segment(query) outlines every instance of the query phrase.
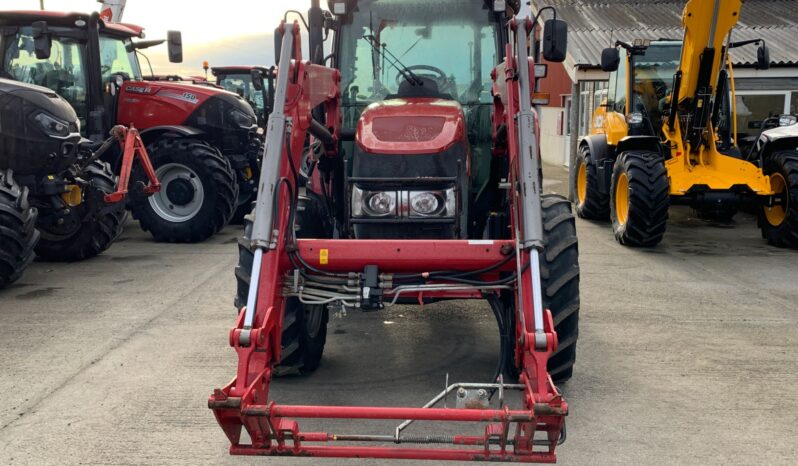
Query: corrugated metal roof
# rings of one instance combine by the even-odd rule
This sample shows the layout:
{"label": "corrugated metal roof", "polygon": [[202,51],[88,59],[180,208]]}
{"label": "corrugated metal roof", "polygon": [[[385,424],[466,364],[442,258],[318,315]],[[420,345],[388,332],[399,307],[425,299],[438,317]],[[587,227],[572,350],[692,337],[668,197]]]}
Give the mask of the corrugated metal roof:
{"label": "corrugated metal roof", "polygon": [[[573,63],[582,67],[598,67],[602,49],[611,45],[614,40],[654,39],[663,38],[680,39],[684,33],[681,27],[681,16],[685,0],[532,0],[533,10],[549,5],[557,6],[558,18],[566,20],[569,25],[569,55]],[[772,64],[778,66],[798,65],[798,3],[794,0],[744,0],[740,21],[732,33],[733,40],[762,39],[768,44]],[[748,46],[731,51],[734,64],[748,66],[756,64],[756,47]]]}

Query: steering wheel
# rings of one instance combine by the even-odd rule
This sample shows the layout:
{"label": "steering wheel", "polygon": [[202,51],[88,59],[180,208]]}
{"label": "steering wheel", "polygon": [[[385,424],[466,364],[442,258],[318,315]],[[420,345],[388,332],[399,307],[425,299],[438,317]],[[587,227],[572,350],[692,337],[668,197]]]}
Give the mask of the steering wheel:
{"label": "steering wheel", "polygon": [[[435,80],[439,88],[440,89],[447,85],[448,78],[445,72],[439,68],[429,65],[413,65],[408,67],[405,69],[420,77],[426,77]],[[399,85],[406,79],[403,73],[399,72],[396,77],[396,84]],[[434,73],[434,76],[427,73],[416,73],[415,70],[421,71],[425,71]]]}

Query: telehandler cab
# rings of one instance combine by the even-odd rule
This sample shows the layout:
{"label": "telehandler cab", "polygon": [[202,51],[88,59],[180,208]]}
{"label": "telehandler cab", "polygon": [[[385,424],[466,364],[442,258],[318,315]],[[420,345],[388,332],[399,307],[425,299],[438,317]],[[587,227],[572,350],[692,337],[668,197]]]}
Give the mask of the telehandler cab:
{"label": "telehandler cab", "polygon": [[[536,66],[529,46],[536,36],[536,21],[517,18],[518,1],[331,0],[327,14],[315,0],[308,13],[310,62],[302,60],[299,22],[283,22],[278,30],[279,46],[274,105],[269,119],[257,202],[239,246],[237,319],[229,339],[239,358],[235,379],[211,395],[209,404],[231,444],[231,454],[253,455],[553,462],[557,445],[564,440],[564,420],[569,408],[555,384],[571,378],[575,359],[579,303],[578,245],[570,204],[560,196],[542,194],[538,119],[532,105]],[[392,304],[428,302],[447,299],[485,299],[496,317],[501,337],[498,370],[479,383],[453,383],[424,407],[292,406],[273,402],[269,389],[272,376],[287,372],[308,373],[321,363],[330,309],[377,311]],[[300,419],[396,420],[400,425],[388,435],[309,432],[300,428]],[[567,25],[549,18],[542,31],[540,49],[547,60],[560,63],[565,57]],[[459,435],[412,435],[406,430],[414,421],[431,421],[458,430],[465,421],[477,430]],[[328,67],[321,52],[325,35],[334,39]],[[457,392],[457,407],[435,406],[451,392]],[[511,390],[519,394],[520,406],[511,406],[505,395]]]}
{"label": "telehandler cab", "polygon": [[[727,40],[739,18],[742,5],[740,0],[689,0],[683,11],[684,37],[682,41],[671,40],[616,42],[616,48],[605,49],[602,54],[602,69],[611,72],[607,101],[594,113],[590,135],[580,141],[571,175],[572,194],[578,215],[590,219],[610,218],[616,239],[622,244],[632,246],[655,246],[665,234],[669,205],[690,205],[703,217],[729,220],[742,205],[753,204],[758,211],[763,236],[774,246],[798,247],[798,154],[798,138],[783,137],[758,159],[744,156],[737,146],[730,50],[756,41],[731,42]],[[758,51],[759,68],[770,66],[767,49],[763,41]],[[617,47],[626,51],[622,59]]]}

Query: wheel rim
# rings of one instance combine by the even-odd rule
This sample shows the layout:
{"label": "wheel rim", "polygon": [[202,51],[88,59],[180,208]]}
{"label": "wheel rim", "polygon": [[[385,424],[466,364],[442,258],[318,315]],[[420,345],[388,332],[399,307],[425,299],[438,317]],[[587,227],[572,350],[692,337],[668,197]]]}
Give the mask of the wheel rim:
{"label": "wheel rim", "polygon": [[787,186],[786,181],[781,173],[775,173],[770,176],[771,187],[774,192],[781,195],[783,199],[782,203],[771,207],[765,206],[764,211],[766,219],[771,226],[778,227],[784,222],[787,216],[789,198],[786,187]]}
{"label": "wheel rim", "polygon": [[182,164],[169,163],[157,168],[156,175],[162,186],[161,190],[148,198],[151,207],[159,217],[171,222],[185,222],[196,216],[202,207],[204,199],[204,188],[196,172]]}
{"label": "wheel rim", "polygon": [[577,195],[579,203],[582,204],[585,202],[587,191],[587,175],[586,164],[580,160],[577,173]]}
{"label": "wheel rim", "polygon": [[615,192],[615,208],[617,220],[622,225],[626,223],[628,216],[628,202],[629,198],[628,191],[629,187],[628,178],[626,173],[621,173],[617,180]]}

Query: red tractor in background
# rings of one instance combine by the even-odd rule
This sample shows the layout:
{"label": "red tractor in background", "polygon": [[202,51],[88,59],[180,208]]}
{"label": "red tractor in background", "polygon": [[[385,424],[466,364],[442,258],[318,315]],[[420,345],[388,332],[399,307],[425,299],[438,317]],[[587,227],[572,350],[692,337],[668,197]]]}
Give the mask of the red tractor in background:
{"label": "red tractor in background", "polygon": [[[231,444],[230,454],[311,457],[338,457],[484,461],[554,462],[556,446],[564,440],[568,406],[556,385],[571,379],[575,363],[579,310],[578,241],[569,202],[560,196],[543,194],[538,121],[532,102],[537,78],[546,74],[530,53],[531,43],[551,62],[564,62],[568,27],[556,18],[545,21],[540,43],[535,43],[537,20],[516,18],[521,2],[498,0],[330,0],[326,12],[313,0],[306,20],[311,61],[303,60],[299,21],[281,23],[277,36],[274,105],[268,119],[257,199],[239,244],[237,318],[228,338],[238,357],[236,376],[227,385],[213,391],[208,404]],[[415,304],[454,299],[484,299],[497,322],[500,339],[497,368],[481,381],[452,383],[423,407],[284,405],[273,399],[272,376],[311,373],[321,364],[330,313],[377,312],[395,304]],[[307,431],[307,422],[355,419],[360,432]],[[364,426],[378,420],[396,420],[397,428],[376,434]],[[448,430],[410,434],[408,427],[420,420]],[[321,52],[328,37],[333,41],[329,63]],[[421,360],[412,362],[426,368],[434,362]],[[446,408],[447,393],[458,402]]]}
{"label": "red tractor in background", "polygon": [[[144,79],[138,57],[139,50],[163,43],[163,40],[144,40],[143,28],[135,25],[106,21],[97,13],[88,14],[41,11],[5,11],[0,17],[0,76],[49,88],[65,98],[75,109],[80,119],[83,136],[95,141],[104,140],[115,124],[132,125],[139,129],[163,189],[148,197],[132,191],[127,205],[143,227],[158,241],[179,242],[198,242],[215,234],[235,216],[240,219],[248,212],[255,193],[255,176],[262,146],[256,134],[258,120],[251,108],[241,97],[212,86],[166,81],[148,81]],[[179,32],[168,33],[169,60],[173,62],[182,62],[182,40]],[[105,154],[105,160],[118,168],[120,151],[116,150]],[[131,176],[135,186],[147,178],[138,168]]]}

